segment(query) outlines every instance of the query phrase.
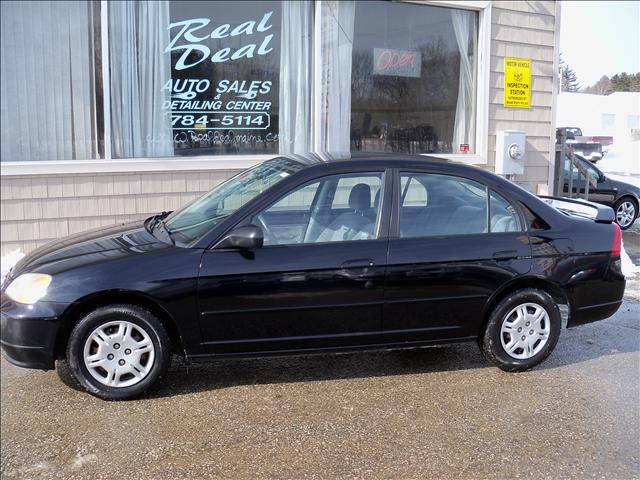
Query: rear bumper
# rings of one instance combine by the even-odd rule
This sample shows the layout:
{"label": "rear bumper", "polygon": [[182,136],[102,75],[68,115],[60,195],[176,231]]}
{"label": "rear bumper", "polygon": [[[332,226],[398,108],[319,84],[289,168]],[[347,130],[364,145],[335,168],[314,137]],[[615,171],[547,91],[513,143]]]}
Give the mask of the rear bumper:
{"label": "rear bumper", "polygon": [[3,296],[2,307],[0,314],[0,344],[5,358],[11,363],[21,367],[48,370],[53,369],[55,365],[55,347],[60,324],[60,318],[67,306],[66,304],[46,302],[39,302],[34,305],[23,305],[12,302]]}
{"label": "rear bumper", "polygon": [[574,310],[571,314],[567,326],[568,328],[608,318],[615,314],[622,304],[622,300],[611,302],[602,304],[585,306]]}
{"label": "rear bumper", "polygon": [[625,278],[619,269],[620,259],[612,259],[606,268],[606,272],[602,278],[588,279],[572,287],[570,291],[570,312],[567,327],[572,327],[608,318],[615,314],[622,304],[626,283]]}

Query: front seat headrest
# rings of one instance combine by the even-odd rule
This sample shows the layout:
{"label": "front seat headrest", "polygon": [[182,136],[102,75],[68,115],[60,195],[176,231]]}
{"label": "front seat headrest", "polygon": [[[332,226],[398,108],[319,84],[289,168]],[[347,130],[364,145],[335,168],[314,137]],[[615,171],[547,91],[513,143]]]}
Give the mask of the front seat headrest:
{"label": "front seat headrest", "polygon": [[349,197],[349,204],[350,208],[358,212],[362,212],[370,208],[371,208],[371,190],[369,185],[363,183],[359,183],[354,186],[351,190]]}

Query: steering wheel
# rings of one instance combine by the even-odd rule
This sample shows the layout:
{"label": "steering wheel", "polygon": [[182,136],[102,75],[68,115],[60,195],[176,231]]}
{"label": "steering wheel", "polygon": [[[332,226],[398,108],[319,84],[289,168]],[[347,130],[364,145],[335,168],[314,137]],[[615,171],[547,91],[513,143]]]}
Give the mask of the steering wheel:
{"label": "steering wheel", "polygon": [[263,237],[265,245],[266,244],[270,244],[273,239],[273,237],[270,232],[268,228],[261,215],[258,215],[254,217],[254,218],[257,224],[261,229],[263,233]]}

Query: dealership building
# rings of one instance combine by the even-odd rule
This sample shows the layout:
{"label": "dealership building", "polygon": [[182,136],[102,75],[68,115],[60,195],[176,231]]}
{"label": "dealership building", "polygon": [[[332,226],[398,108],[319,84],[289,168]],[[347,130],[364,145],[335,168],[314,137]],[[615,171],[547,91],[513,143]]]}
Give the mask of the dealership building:
{"label": "dealership building", "polygon": [[52,240],[84,230],[142,218],[183,205],[239,171],[280,154],[325,151],[392,152],[432,155],[453,159],[505,175],[532,192],[543,193],[553,182],[555,108],[558,86],[559,4],[551,1],[190,1],[5,1],[1,2],[1,254],[18,249],[27,252]]}

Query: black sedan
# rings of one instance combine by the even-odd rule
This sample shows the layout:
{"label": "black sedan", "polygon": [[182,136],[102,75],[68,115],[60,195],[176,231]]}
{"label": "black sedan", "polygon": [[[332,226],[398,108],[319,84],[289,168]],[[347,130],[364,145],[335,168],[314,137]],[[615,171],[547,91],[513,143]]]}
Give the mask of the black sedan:
{"label": "black sedan", "polygon": [[[631,227],[640,214],[640,188],[630,184],[608,177],[591,162],[579,155],[575,154],[577,160],[590,174],[596,180],[597,184],[589,188],[588,200],[610,206],[615,210],[615,222],[624,230]],[[576,168],[571,169],[570,157],[566,156],[564,162],[564,195],[569,194],[569,171],[572,170],[573,178],[571,189],[573,197],[584,197],[586,192],[586,176]]]}
{"label": "black sedan", "polygon": [[540,363],[553,351],[561,332],[560,304],[569,305],[568,327],[607,318],[621,306],[625,283],[620,264],[620,232],[610,208],[586,203],[578,205],[594,212],[577,216],[557,208],[501,178],[480,169],[435,158],[373,155],[337,159],[313,155],[275,158],[238,175],[176,212],[159,214],[142,222],[95,230],[62,239],[32,252],[14,267],[2,287],[1,337],[6,359],[25,368],[58,369],[94,395],[107,399],[123,399],[143,394],[165,376],[173,353],[192,361],[230,357],[389,348],[408,348],[462,341],[476,341],[488,360],[507,372],[523,371]]}

